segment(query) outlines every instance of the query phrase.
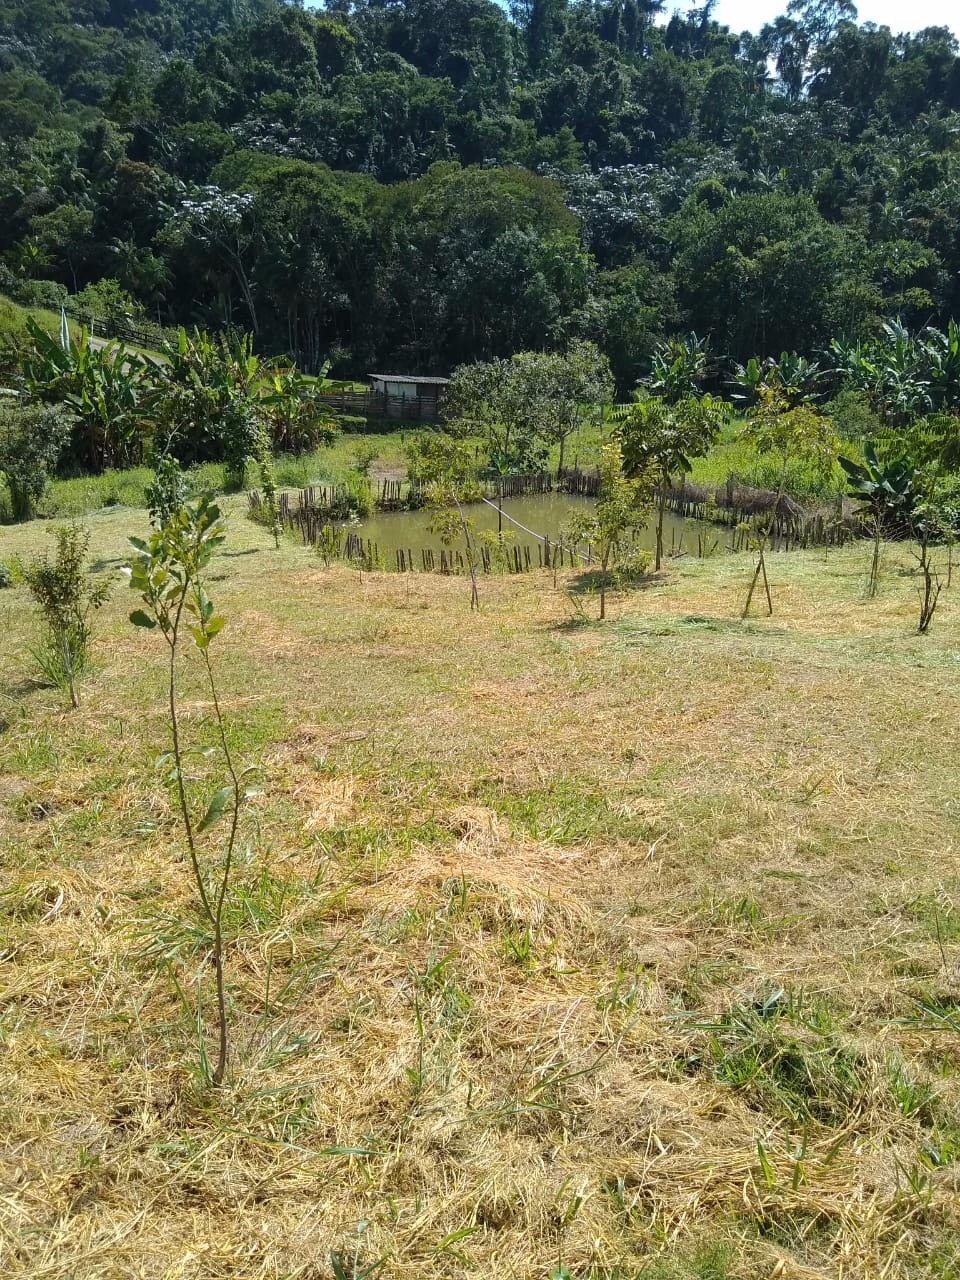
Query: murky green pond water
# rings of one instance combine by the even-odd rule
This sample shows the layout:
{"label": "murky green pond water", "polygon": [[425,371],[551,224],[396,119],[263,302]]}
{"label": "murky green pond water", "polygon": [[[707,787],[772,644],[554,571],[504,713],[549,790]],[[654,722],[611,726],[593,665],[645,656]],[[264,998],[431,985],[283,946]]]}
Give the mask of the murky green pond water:
{"label": "murky green pond water", "polygon": [[[511,533],[516,546],[530,546],[534,553],[538,541],[548,537],[553,544],[559,540],[573,513],[591,507],[591,500],[564,494],[550,494],[503,500],[503,533]],[[441,544],[438,536],[429,529],[430,513],[425,511],[398,513],[378,513],[362,521],[356,532],[375,543],[389,566],[398,550],[411,551],[417,556],[424,547],[438,550]],[[667,512],[665,517],[664,540],[666,553],[682,551],[690,555],[716,554],[730,546],[730,530],[708,522],[684,519]],[[465,511],[475,531],[498,531],[498,511],[482,502],[465,507]],[[652,519],[645,529],[638,533],[637,543],[652,550],[655,546],[655,523]]]}

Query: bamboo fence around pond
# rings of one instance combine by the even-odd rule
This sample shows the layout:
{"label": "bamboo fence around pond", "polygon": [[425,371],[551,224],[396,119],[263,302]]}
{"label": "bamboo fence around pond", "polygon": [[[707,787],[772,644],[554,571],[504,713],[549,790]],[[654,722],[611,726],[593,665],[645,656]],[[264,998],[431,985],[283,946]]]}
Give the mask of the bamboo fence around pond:
{"label": "bamboo fence around pond", "polygon": [[[484,498],[505,500],[529,496],[540,496],[555,493],[596,498],[599,491],[599,476],[595,473],[565,468],[560,473],[540,472],[487,477],[479,482],[479,492]],[[424,487],[418,483],[387,478],[379,481],[374,499],[375,508],[382,513],[421,509],[425,501]]]}
{"label": "bamboo fence around pond", "polygon": [[756,535],[756,526],[763,517],[773,517],[769,530],[771,545],[778,550],[805,549],[809,547],[839,546],[866,533],[862,518],[845,511],[842,498],[838,497],[832,508],[824,504],[813,510],[805,508],[789,495],[777,496],[776,492],[742,484],[735,475],[730,475],[724,485],[706,486],[682,477],[666,491],[665,506],[680,517],[728,526],[733,532],[731,551],[745,550]]}
{"label": "bamboo fence around pond", "polygon": [[[726,549],[735,553],[755,545],[758,523],[765,517],[774,516],[769,530],[770,550],[802,549],[817,546],[837,546],[866,533],[861,520],[844,512],[841,499],[833,507],[810,511],[786,495],[778,500],[775,492],[741,484],[733,475],[722,485],[713,487],[695,483],[684,477],[671,486],[664,495],[666,509],[684,518],[725,527],[731,536]],[[368,568],[402,572],[465,573],[470,567],[466,551],[448,547],[398,549],[382,554],[378,544],[340,526],[350,519],[358,495],[347,485],[316,485],[298,492],[295,504],[289,491],[279,495],[279,512],[282,525],[331,558],[341,558]],[[592,548],[571,547],[521,526],[535,541],[521,544],[511,541],[495,545],[475,539],[472,549],[475,568],[484,573],[511,573],[589,565],[592,561]],[[594,473],[567,469],[556,476],[545,472],[494,478],[481,487],[493,499],[559,492],[596,497],[600,478]],[[701,559],[719,553],[724,535],[705,528],[690,532],[690,543],[685,547],[686,531],[671,530],[669,556],[694,555]],[[422,504],[422,494],[399,480],[382,480],[373,503],[380,511],[403,511]],[[262,513],[262,496],[252,492],[249,497],[252,514]]]}

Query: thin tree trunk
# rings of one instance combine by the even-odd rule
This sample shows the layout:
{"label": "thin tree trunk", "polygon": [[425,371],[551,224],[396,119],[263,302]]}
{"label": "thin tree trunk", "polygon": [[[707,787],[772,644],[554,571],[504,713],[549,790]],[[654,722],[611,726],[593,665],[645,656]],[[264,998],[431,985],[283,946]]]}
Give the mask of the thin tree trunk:
{"label": "thin tree trunk", "polygon": [[240,780],[235,769],[226,734],[216,686],[207,649],[203,653],[222,748],[233,788],[234,802],[226,855],[215,906],[214,927],[214,960],[216,977],[219,1027],[218,1063],[212,1077],[213,1083],[218,1086],[222,1083],[226,1069],[228,1046],[228,1036],[224,978],[222,921],[224,904],[228,888],[239,821],[241,798]]}
{"label": "thin tree trunk", "polygon": [[879,583],[882,526],[879,517],[875,517],[874,544],[867,595],[870,600],[877,595]]}
{"label": "thin tree trunk", "polygon": [[759,543],[757,564],[741,617],[745,619],[748,616],[753,596],[759,581],[762,575],[768,606],[768,616],[773,616],[772,596],[766,570],[765,557],[766,546],[769,539],[782,502],[785,488],[786,476],[784,470],[776,495],[773,511],[761,533]]}
{"label": "thin tree trunk", "polygon": [[467,558],[471,579],[471,612],[480,609],[476,571],[473,553],[472,544],[469,533],[469,528],[462,507],[454,489],[451,485],[451,494],[459,515],[467,552]]}
{"label": "thin tree trunk", "polygon": [[213,958],[216,974],[220,1053],[218,1057],[218,1067],[212,1078],[214,1084],[221,1084],[223,1076],[220,1060],[225,1063],[226,1025],[222,954],[222,931],[219,926],[219,913],[214,911],[200,865],[183,777],[183,760],[179,732],[176,696],[176,663],[178,630],[184,604],[181,600],[172,629],[172,639],[168,641],[170,649],[168,684],[169,709],[179,805],[185,828],[189,856],[204,915],[213,932]]}
{"label": "thin tree trunk", "polygon": [[77,710],[79,703],[75,685],[73,665],[70,653],[68,635],[64,632],[61,636],[61,645],[63,654],[64,666],[68,682],[68,686],[72,707]]}

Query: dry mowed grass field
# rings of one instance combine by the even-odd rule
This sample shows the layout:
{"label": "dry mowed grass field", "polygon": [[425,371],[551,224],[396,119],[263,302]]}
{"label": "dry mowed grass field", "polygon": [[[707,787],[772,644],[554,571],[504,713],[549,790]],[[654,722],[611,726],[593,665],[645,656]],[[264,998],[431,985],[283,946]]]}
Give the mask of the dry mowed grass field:
{"label": "dry mowed grass field", "polygon": [[[209,1037],[212,987],[175,808],[153,762],[167,748],[162,641],[125,621],[135,599],[121,583],[101,616],[79,712],[33,681],[33,614],[23,587],[0,592],[0,1035],[0,1273],[5,1277],[275,1280],[344,1277],[617,1280],[918,1280],[960,1276],[960,683],[960,584],[945,594],[930,636],[914,635],[916,599],[906,551],[890,552],[880,600],[862,600],[867,550],[774,556],[775,618],[737,620],[751,565],[741,557],[672,562],[661,577],[616,600],[603,628],[546,575],[483,580],[480,616],[474,618],[464,580],[327,570],[303,547],[274,548],[237,510],[209,586],[229,625],[214,647],[234,749],[259,771],[260,796],[249,804],[227,926],[232,1063],[223,1089],[205,1087],[193,1021],[199,970],[204,1028]],[[102,570],[114,573],[143,514],[116,510],[89,520]],[[210,705],[197,660],[185,660],[184,719],[192,744],[211,741]],[[3,532],[3,555],[31,552],[48,540],[39,524]]]}

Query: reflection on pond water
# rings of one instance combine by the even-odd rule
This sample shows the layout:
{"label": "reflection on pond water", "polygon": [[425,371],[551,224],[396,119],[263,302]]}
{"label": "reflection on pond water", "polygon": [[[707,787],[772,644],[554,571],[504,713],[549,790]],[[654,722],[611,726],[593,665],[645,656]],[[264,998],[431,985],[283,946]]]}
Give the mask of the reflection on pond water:
{"label": "reflection on pond water", "polygon": [[[590,499],[557,493],[504,499],[502,529],[519,546],[533,546],[546,537],[554,544],[559,540],[572,515],[593,505]],[[439,537],[430,531],[430,512],[421,510],[412,512],[377,513],[361,521],[355,530],[363,539],[373,541],[389,567],[399,549],[419,554],[425,548],[439,549]],[[714,554],[729,548],[731,537],[730,530],[709,522],[682,518],[667,511],[664,523],[664,544],[667,553]],[[498,511],[483,502],[464,508],[475,532],[498,531]],[[655,521],[652,517],[646,527],[637,532],[635,544],[653,550],[655,546]]]}

